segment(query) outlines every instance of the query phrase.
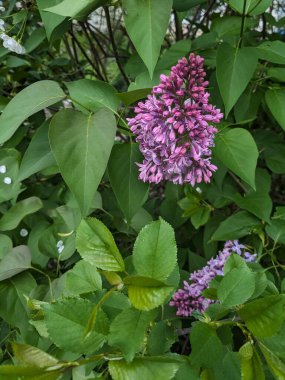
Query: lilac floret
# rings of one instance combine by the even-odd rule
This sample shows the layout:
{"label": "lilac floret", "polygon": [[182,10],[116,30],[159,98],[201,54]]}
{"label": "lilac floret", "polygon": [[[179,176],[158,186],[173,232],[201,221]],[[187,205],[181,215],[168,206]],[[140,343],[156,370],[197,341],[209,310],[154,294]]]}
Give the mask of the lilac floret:
{"label": "lilac floret", "polygon": [[193,187],[196,183],[210,182],[212,174],[217,168],[211,161],[212,149],[214,145],[214,137],[217,129],[210,124],[218,124],[223,116],[219,109],[208,103],[210,94],[206,90],[208,83],[205,79],[206,74],[203,68],[204,59],[191,53],[189,59],[183,58],[172,68],[169,76],[161,75],[159,85],[153,88],[152,93],[145,102],[139,102],[135,110],[136,116],[128,120],[131,130],[135,134],[144,158],[143,164],[139,164],[139,178],[145,182],[158,183],[165,179],[176,184],[190,183]]}
{"label": "lilac floret", "polygon": [[216,257],[209,260],[206,266],[199,270],[192,273],[190,277],[191,284],[184,280],[184,288],[177,291],[173,296],[170,305],[177,308],[176,316],[190,317],[194,311],[202,313],[207,309],[209,305],[215,301],[207,299],[202,296],[202,292],[209,287],[210,282],[218,275],[222,276],[223,274],[224,266],[229,256],[234,253],[239,255],[247,262],[255,262],[257,255],[246,251],[244,245],[239,243],[238,240],[226,242],[222,251],[220,251]]}

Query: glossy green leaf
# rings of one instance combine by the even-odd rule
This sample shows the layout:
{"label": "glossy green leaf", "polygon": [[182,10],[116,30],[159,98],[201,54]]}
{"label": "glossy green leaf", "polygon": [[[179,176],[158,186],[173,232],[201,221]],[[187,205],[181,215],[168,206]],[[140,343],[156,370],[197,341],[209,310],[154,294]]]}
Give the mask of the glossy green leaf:
{"label": "glossy green leaf", "polygon": [[214,153],[217,157],[227,168],[231,170],[254,189],[255,189],[255,173],[258,156],[258,150],[255,142],[251,135],[247,130],[240,128],[235,128],[233,129],[228,129],[219,133],[216,139],[216,145],[214,149]]}
{"label": "glossy green leaf", "polygon": [[128,286],[128,292],[129,298],[134,307],[139,310],[148,311],[153,309],[163,304],[166,298],[174,289],[164,283],[154,279],[146,277],[140,276],[129,276],[124,279],[124,283]]}
{"label": "glossy green leaf", "polygon": [[71,294],[79,295],[85,293],[93,292],[102,288],[102,280],[100,275],[96,268],[96,266],[86,261],[82,260],[75,264],[73,269],[67,272],[66,277],[66,287]]}
{"label": "glossy green leaf", "polygon": [[20,167],[19,172],[18,180],[21,181],[42,170],[52,166],[55,166],[56,164],[54,157],[51,151],[48,136],[48,131],[49,121],[46,121],[36,132],[33,137],[22,159]]}
{"label": "glossy green leaf", "polygon": [[177,260],[176,256],[177,252],[174,231],[171,226],[162,219],[151,223],[144,227],[139,234],[134,245],[133,258],[134,267],[139,275],[148,277],[162,281],[166,280],[173,270]]}
{"label": "glossy green leaf", "polygon": [[150,75],[152,77],[160,52],[161,45],[163,41],[169,20],[172,6],[172,0],[123,0],[123,7],[126,13],[124,18],[127,31],[137,51],[147,67]]}
{"label": "glossy green leaf", "polygon": [[130,363],[123,361],[109,361],[109,371],[111,375],[113,380],[138,380],[142,379],[153,380],[171,380],[174,376],[178,369],[180,364],[178,361],[173,360],[170,355],[170,357],[152,357],[136,358]]}
{"label": "glossy green leaf", "polygon": [[248,303],[242,308],[237,312],[241,318],[245,323],[248,329],[256,336],[260,338],[269,337],[275,334],[280,328],[284,320],[284,312],[283,312],[285,301],[285,295],[271,295]]}
{"label": "glossy green leaf", "polygon": [[0,220],[0,231],[7,231],[12,230],[17,227],[23,218],[28,215],[36,212],[43,207],[42,201],[37,197],[30,197],[18,202],[13,206],[4,214]]}
{"label": "glossy green leaf", "polygon": [[142,162],[142,157],[139,151],[138,145],[133,143],[128,144],[118,144],[113,147],[108,165],[108,173],[111,184],[119,205],[123,212],[128,222],[130,222],[135,213],[140,209],[147,197],[149,185],[138,179],[138,170],[137,163]]}
{"label": "glossy green leaf", "polygon": [[109,335],[108,340],[109,345],[119,348],[123,353],[125,358],[128,362],[133,360],[135,353],[140,351],[143,345],[144,337],[148,326],[151,321],[155,318],[156,312],[152,311],[148,312],[141,311],[131,308],[122,311],[113,321],[110,326],[110,331]]}
{"label": "glossy green leaf", "polygon": [[244,380],[254,380],[256,379],[265,380],[265,375],[263,369],[262,362],[259,355],[253,346],[251,342],[247,342],[240,348],[239,353],[241,360],[241,378]]}
{"label": "glossy green leaf", "polygon": [[253,48],[245,47],[238,49],[226,43],[224,43],[219,46],[217,56],[217,79],[222,98],[225,106],[226,116],[227,117],[230,111],[248,84],[254,73],[257,65],[257,56],[255,51]]}
{"label": "glossy green leaf", "polygon": [[225,307],[230,308],[242,304],[248,300],[253,294],[255,289],[255,278],[254,274],[247,268],[242,269],[238,268],[234,268],[224,276],[217,290],[217,294],[218,298]]}
{"label": "glossy green leaf", "polygon": [[42,81],[36,82],[27,87],[20,92],[8,103],[0,117],[0,144],[6,142],[15,132],[18,128],[28,117],[45,108],[62,100],[66,96],[56,81],[44,80]]}
{"label": "glossy green leaf", "polygon": [[14,248],[8,253],[3,258],[0,263],[0,282],[14,276],[19,273],[31,268],[31,253],[27,246],[22,245]]}
{"label": "glossy green leaf", "polygon": [[97,80],[83,79],[79,80],[65,83],[68,89],[70,96],[72,100],[79,109],[84,112],[86,109],[91,112],[96,112],[100,109],[105,107],[112,111],[117,111],[120,101],[115,89],[108,83]]}
{"label": "glossy green leaf", "polygon": [[93,309],[93,304],[89,301],[85,299],[73,298],[68,299],[63,299],[51,304],[44,305],[44,312],[45,320],[51,340],[59,347],[72,352],[79,353],[92,353],[100,349],[106,340],[107,339],[108,325],[108,321],[106,316],[102,311],[98,311],[95,326],[88,336],[84,338],[85,329],[90,315]]}
{"label": "glossy green leaf", "polygon": [[14,342],[12,346],[14,354],[17,359],[21,364],[38,367],[43,368],[52,366],[56,365],[59,361],[59,360],[43,351],[36,347],[20,343]]}
{"label": "glossy green leaf", "polygon": [[105,225],[96,218],[88,218],[82,221],[77,231],[76,243],[76,247],[82,258],[99,268],[108,271],[124,271],[124,262],[114,240],[112,235]]}
{"label": "glossy green leaf", "polygon": [[245,211],[241,211],[235,214],[234,214],[223,221],[212,236],[212,240],[222,240],[224,241],[232,239],[236,239],[247,235],[251,233],[254,229],[254,228],[258,226],[260,222],[257,218]]}
{"label": "glossy green leaf", "polygon": [[266,91],[265,96],[266,103],[270,110],[272,114],[281,127],[285,130],[285,111],[284,107],[285,97],[285,89],[270,89]]}
{"label": "glossy green leaf", "polygon": [[245,9],[244,10],[243,3],[245,3],[241,0],[229,0],[229,3],[232,8],[241,14],[245,13],[246,14],[256,15],[262,13],[272,4],[272,0],[250,0],[246,1],[245,5]]}
{"label": "glossy green leaf", "polygon": [[[100,110],[95,114],[85,115],[80,112],[69,109],[65,109],[57,113],[53,118],[50,125],[49,137],[51,148],[60,169],[61,174],[75,197],[79,205],[83,215],[87,215],[90,208],[97,189],[106,168],[109,157],[114,141],[116,130],[116,126],[115,119],[111,112],[104,109]],[[65,145],[63,150],[62,148],[63,141]]]}

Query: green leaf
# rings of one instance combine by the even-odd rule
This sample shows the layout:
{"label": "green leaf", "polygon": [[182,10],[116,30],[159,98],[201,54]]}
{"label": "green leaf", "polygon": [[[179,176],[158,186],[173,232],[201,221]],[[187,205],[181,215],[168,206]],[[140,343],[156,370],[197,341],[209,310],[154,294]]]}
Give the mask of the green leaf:
{"label": "green leaf", "polygon": [[108,165],[108,171],[110,182],[119,205],[123,212],[128,222],[130,222],[133,217],[143,204],[147,197],[149,185],[138,179],[138,172],[137,163],[142,161],[141,155],[139,151],[138,144],[130,143],[128,144],[118,144],[113,147]]}
{"label": "green leaf", "polygon": [[277,380],[284,380],[285,378],[285,364],[277,355],[268,349],[265,345],[260,342],[259,341],[259,346],[262,352],[271,371]]}
{"label": "green leaf", "polygon": [[66,287],[69,291],[75,295],[79,295],[85,293],[93,292],[97,290],[102,289],[102,279],[95,266],[89,262],[81,260],[75,265],[73,269],[67,272],[66,277]]}
{"label": "green leaf", "polygon": [[224,43],[219,46],[217,56],[217,79],[222,98],[225,106],[226,116],[227,117],[230,111],[247,86],[255,71],[258,62],[256,52],[255,54],[255,49],[249,47],[239,48],[233,48],[230,44]]}
{"label": "green leaf", "polygon": [[36,289],[37,283],[29,272],[28,272],[18,274],[18,275],[0,283],[0,316],[8,323],[13,326],[18,327],[27,331],[28,322],[27,307],[27,301],[24,296],[24,295],[28,296],[32,290]]}
{"label": "green leaf", "polygon": [[56,380],[60,377],[60,372],[56,370],[51,372],[46,373],[43,369],[31,366],[20,366],[4,365],[0,365],[0,372],[1,380],[19,380],[17,379],[26,380]]}
{"label": "green leaf", "polygon": [[270,110],[272,114],[280,126],[285,130],[285,111],[284,107],[285,97],[285,89],[270,89],[266,91],[265,96],[266,103]]}
{"label": "green leaf", "polygon": [[247,14],[256,15],[265,12],[268,7],[272,4],[272,0],[250,0],[246,1],[246,3],[245,10],[243,6],[244,2],[240,0],[229,0],[229,3],[232,8],[241,14],[245,11],[244,13]]}
{"label": "green leaf", "polygon": [[118,249],[112,235],[102,222],[95,218],[87,218],[86,220],[82,220],[77,230],[76,247],[82,258],[99,268],[108,271],[124,271],[125,267],[124,262]]}
{"label": "green leaf", "polygon": [[282,244],[285,244],[285,221],[277,219],[278,220],[272,220],[270,225],[267,225],[265,229],[267,234],[269,235],[274,242],[278,242]]}
{"label": "green leaf", "polygon": [[242,269],[238,268],[234,268],[224,276],[217,290],[217,294],[218,298],[225,307],[230,308],[244,303],[251,297],[254,292],[255,288],[255,278],[254,274],[247,268]]}
{"label": "green leaf", "polygon": [[46,31],[46,35],[48,39],[51,43],[62,36],[69,26],[69,23],[64,16],[52,14],[45,12],[44,8],[53,6],[61,2],[63,0],[36,0],[39,12]]}
{"label": "green leaf", "polygon": [[271,295],[251,302],[246,304],[243,308],[239,309],[238,313],[241,318],[245,323],[248,329],[256,336],[260,338],[268,337],[274,335],[280,328],[284,320],[284,313],[285,295]]}
{"label": "green leaf", "polygon": [[187,39],[185,39],[177,42],[170,46],[170,48],[163,53],[158,62],[156,68],[156,70],[162,70],[169,69],[173,66],[176,65],[178,60],[190,53],[191,47],[191,40]]}
{"label": "green leaf", "polygon": [[262,362],[257,352],[254,348],[251,342],[247,342],[240,348],[239,353],[241,360],[241,375],[242,380],[257,380],[255,379],[265,380],[265,377],[262,365]]}
{"label": "green leaf", "polygon": [[151,330],[148,337],[147,346],[149,355],[161,355],[169,352],[170,348],[175,342],[177,338],[176,334],[175,327],[166,320],[162,320],[157,322]]}
{"label": "green leaf", "polygon": [[74,2],[71,4],[69,0],[62,0],[59,4],[49,8],[43,9],[47,12],[50,12],[58,15],[77,19],[82,20],[88,16],[92,12],[99,7],[107,4],[107,0],[80,0],[80,2]]}
{"label": "green leaf", "polygon": [[42,125],[36,132],[33,137],[22,159],[19,171],[18,180],[21,181],[42,170],[52,166],[55,166],[56,164],[55,160],[50,148],[48,137],[48,131],[49,121],[45,121]]}
{"label": "green leaf", "polygon": [[127,31],[137,51],[147,67],[150,75],[152,77],[158,58],[160,54],[160,50],[164,37],[169,21],[172,5],[172,0],[123,0],[123,8],[126,12],[124,19]]}
{"label": "green leaf", "polygon": [[129,276],[124,278],[124,282],[128,287],[128,292],[129,298],[134,307],[140,310],[148,311],[153,309],[163,304],[166,298],[174,288],[168,286],[162,282],[151,278],[140,276]]}
{"label": "green leaf", "polygon": [[98,310],[95,326],[88,336],[84,340],[84,334],[87,323],[93,308],[93,304],[86,299],[74,298],[62,299],[51,304],[44,305],[44,312],[45,320],[51,340],[59,347],[72,352],[89,354],[93,353],[101,348],[107,338],[108,326],[108,320],[102,310]]}
{"label": "green leaf", "polygon": [[8,253],[3,258],[0,263],[0,282],[14,276],[19,273],[31,268],[31,253],[27,246],[22,245],[14,248]]}
{"label": "green leaf", "polygon": [[273,352],[279,357],[283,360],[285,360],[285,324],[283,323],[281,328],[276,334],[271,337],[262,339],[261,341],[269,350]]}
{"label": "green leaf", "polygon": [[139,380],[143,379],[148,380],[171,380],[174,376],[178,369],[180,365],[179,361],[172,360],[171,356],[169,357],[150,357],[136,358],[130,363],[123,361],[109,361],[109,371],[111,375],[113,380]]}
{"label": "green leaf", "polygon": [[105,107],[112,111],[117,111],[120,101],[115,89],[110,84],[97,80],[82,79],[72,82],[66,82],[65,84],[68,89],[70,96],[72,100],[81,111],[85,112],[87,108],[88,111],[96,112],[100,109]]}
{"label": "green leaf", "polygon": [[198,5],[202,4],[206,2],[206,0],[174,0],[173,3],[173,8],[177,11],[182,12],[194,7]]}
{"label": "green leaf", "polygon": [[126,106],[130,106],[129,105],[134,103],[139,100],[142,99],[146,98],[151,92],[151,88],[143,88],[139,89],[131,91],[119,93],[117,95]]}
{"label": "green leaf", "polygon": [[162,219],[151,223],[144,227],[139,234],[135,242],[133,252],[133,260],[134,266],[138,274],[142,276],[150,277],[154,279],[162,281],[166,280],[173,270],[177,261],[177,250],[174,231],[170,225]]}
{"label": "green leaf", "polygon": [[0,220],[0,231],[7,231],[12,230],[17,227],[23,218],[28,215],[36,212],[43,207],[42,201],[37,197],[31,197],[20,201],[13,206],[4,214]]}
{"label": "green leaf", "polygon": [[148,326],[151,321],[155,318],[156,312],[145,312],[130,308],[122,311],[113,321],[110,326],[110,331],[108,341],[109,345],[119,348],[122,352],[125,358],[128,362],[133,360],[134,356],[138,352],[142,349],[145,334]]}
{"label": "green leaf", "polygon": [[211,240],[222,240],[222,241],[240,238],[249,234],[254,230],[254,228],[258,226],[260,222],[257,218],[245,211],[241,211],[232,215],[221,223],[215,232],[212,236]]}
{"label": "green leaf", "polygon": [[12,241],[8,236],[4,234],[0,234],[0,259],[2,259],[8,252],[12,250],[13,246],[13,242]]}
{"label": "green leaf", "polygon": [[42,27],[34,30],[29,37],[25,42],[24,46],[26,50],[26,53],[30,53],[34,50],[46,39],[46,35],[44,27]]}
{"label": "green leaf", "polygon": [[285,68],[275,67],[269,67],[267,71],[267,75],[277,81],[284,82],[285,82]]}
{"label": "green leaf", "polygon": [[196,229],[197,229],[201,226],[206,224],[208,221],[211,213],[208,207],[200,207],[191,217],[191,222],[195,228]]}
{"label": "green leaf", "polygon": [[221,359],[223,353],[223,349],[221,341],[218,337],[215,329],[209,325],[205,323],[200,322],[196,322],[193,326],[190,336],[191,347],[192,349],[190,357],[191,363],[195,366],[203,366],[207,368],[214,367],[217,362]]}
{"label": "green leaf", "polygon": [[257,47],[256,49],[258,53],[259,58],[273,63],[280,64],[285,64],[285,43],[277,40],[278,41],[268,41],[264,42]]}
{"label": "green leaf", "polygon": [[58,83],[48,80],[44,80],[32,84],[21,91],[8,103],[0,117],[0,123],[1,127],[0,132],[0,144],[2,144],[10,138],[18,128],[28,117],[45,108],[63,99],[65,96]]}
{"label": "green leaf", "polygon": [[[88,214],[97,189],[106,168],[109,157],[114,141],[116,130],[116,124],[115,119],[111,112],[104,109],[100,110],[95,114],[85,115],[77,111],[66,109],[57,113],[53,118],[50,125],[49,137],[52,151],[58,164],[63,178],[74,195],[84,216]],[[64,141],[64,149],[61,148]]]}
{"label": "green leaf", "polygon": [[[272,201],[269,195],[270,190],[271,186],[271,178],[267,171],[263,169],[257,169],[256,174],[256,191],[249,190],[243,198],[240,194],[236,194],[233,198],[235,202],[239,207],[248,211],[255,215],[262,220],[269,222],[272,209]],[[262,205],[262,207],[259,206]]]}
{"label": "green leaf", "polygon": [[53,366],[60,362],[59,360],[43,351],[36,347],[30,346],[30,345],[13,342],[12,346],[14,354],[16,358],[21,364],[42,368]]}
{"label": "green leaf", "polygon": [[255,142],[252,136],[247,130],[240,128],[235,128],[233,129],[228,129],[219,133],[216,139],[216,145],[214,149],[214,153],[217,157],[227,168],[231,170],[254,189],[255,189],[255,173],[258,156],[258,150]]}

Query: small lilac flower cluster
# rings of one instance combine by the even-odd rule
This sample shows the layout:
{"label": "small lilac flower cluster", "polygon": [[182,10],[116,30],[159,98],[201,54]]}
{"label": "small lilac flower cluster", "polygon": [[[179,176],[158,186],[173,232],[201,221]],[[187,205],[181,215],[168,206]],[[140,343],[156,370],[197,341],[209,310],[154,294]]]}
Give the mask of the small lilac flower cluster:
{"label": "small lilac flower cluster", "polygon": [[170,76],[160,75],[161,84],[153,88],[152,93],[145,102],[139,102],[135,109],[136,117],[127,120],[140,145],[140,149],[144,157],[143,163],[139,165],[139,178],[145,182],[158,183],[164,179],[177,184],[190,183],[193,187],[196,183],[209,182],[213,172],[218,168],[211,163],[211,149],[214,145],[214,135],[218,130],[208,123],[219,123],[223,115],[218,108],[208,103],[210,94],[205,90],[209,83],[205,79],[206,74],[203,68],[204,59],[191,53],[189,59],[183,58],[179,60],[177,65],[171,68]]}
{"label": "small lilac flower cluster", "polygon": [[218,275],[222,276],[225,263],[230,255],[233,253],[240,255],[246,262],[254,262],[257,255],[245,251],[245,246],[236,240],[226,242],[222,251],[220,251],[216,257],[209,260],[206,266],[190,275],[191,284],[184,280],[184,289],[179,289],[173,296],[170,305],[177,308],[176,316],[180,316],[189,317],[195,311],[202,313],[207,309],[209,305],[215,301],[204,298],[202,292],[209,287],[210,282]]}

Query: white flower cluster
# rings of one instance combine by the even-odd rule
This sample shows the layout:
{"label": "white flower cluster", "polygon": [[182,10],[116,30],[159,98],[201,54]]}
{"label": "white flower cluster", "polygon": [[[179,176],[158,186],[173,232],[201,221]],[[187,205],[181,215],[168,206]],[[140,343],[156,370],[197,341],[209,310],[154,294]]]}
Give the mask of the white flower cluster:
{"label": "white flower cluster", "polygon": [[[5,176],[3,180],[4,184],[10,185],[12,183],[12,179],[10,177],[6,176]],[[0,165],[0,174],[5,174],[7,170],[6,166],[4,165]]]}
{"label": "white flower cluster", "polygon": [[[0,19],[0,39],[2,39],[3,43],[3,47],[8,49],[9,50],[18,54],[25,54],[26,50],[25,49],[15,38],[8,36],[5,32],[5,23],[3,19]],[[6,11],[5,10],[2,1],[0,1],[0,12]]]}
{"label": "white flower cluster", "polygon": [[60,255],[64,249],[64,244],[62,240],[60,240],[58,241],[56,247],[57,245],[57,250]]}

